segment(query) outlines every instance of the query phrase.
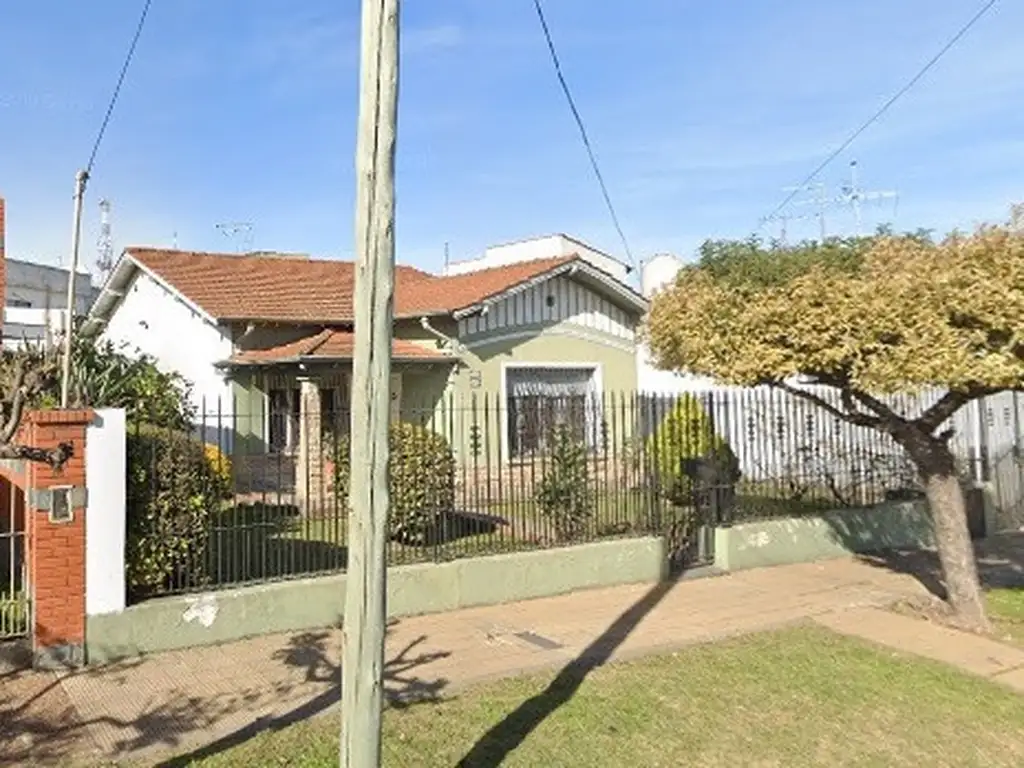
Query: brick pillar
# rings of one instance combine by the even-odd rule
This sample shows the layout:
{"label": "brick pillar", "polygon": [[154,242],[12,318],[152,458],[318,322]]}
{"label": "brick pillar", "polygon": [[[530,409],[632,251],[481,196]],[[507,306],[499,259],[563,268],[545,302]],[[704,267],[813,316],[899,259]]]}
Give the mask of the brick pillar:
{"label": "brick pillar", "polygon": [[298,504],[303,513],[322,501],[321,497],[323,472],[321,443],[322,439],[320,394],[318,381],[311,378],[300,378],[299,456],[296,471],[296,487]]}
{"label": "brick pillar", "polygon": [[32,647],[35,666],[42,668],[64,668],[84,665],[86,605],[85,601],[86,505],[85,470],[86,428],[94,416],[90,410],[32,412],[27,414],[18,439],[24,444],[43,449],[52,449],[65,442],[73,444],[74,456],[58,471],[43,463],[27,462],[25,468],[30,590],[32,606]]}

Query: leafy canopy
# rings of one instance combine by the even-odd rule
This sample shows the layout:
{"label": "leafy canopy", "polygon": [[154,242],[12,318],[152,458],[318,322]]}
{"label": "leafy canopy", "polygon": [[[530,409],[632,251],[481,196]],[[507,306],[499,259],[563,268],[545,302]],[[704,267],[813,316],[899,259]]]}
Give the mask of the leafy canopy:
{"label": "leafy canopy", "polygon": [[955,233],[936,243],[925,233],[895,236],[885,231],[871,238],[802,243],[789,248],[757,242],[704,244],[699,264],[682,270],[674,284],[654,297],[645,333],[656,363],[663,368],[685,370],[737,385],[777,384],[800,374],[840,388],[883,394],[936,386],[971,394],[1024,386],[1024,233],[1012,228],[989,226],[967,236]]}

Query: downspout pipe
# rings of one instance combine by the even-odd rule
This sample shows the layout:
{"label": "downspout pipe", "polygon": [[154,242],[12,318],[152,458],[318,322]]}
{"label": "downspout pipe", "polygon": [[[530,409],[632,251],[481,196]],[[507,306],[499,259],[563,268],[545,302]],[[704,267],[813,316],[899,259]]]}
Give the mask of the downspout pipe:
{"label": "downspout pipe", "polygon": [[455,355],[461,359],[466,353],[465,347],[456,339],[445,334],[431,325],[429,317],[425,316],[420,318],[420,324],[423,329],[441,341],[443,345],[447,346]]}

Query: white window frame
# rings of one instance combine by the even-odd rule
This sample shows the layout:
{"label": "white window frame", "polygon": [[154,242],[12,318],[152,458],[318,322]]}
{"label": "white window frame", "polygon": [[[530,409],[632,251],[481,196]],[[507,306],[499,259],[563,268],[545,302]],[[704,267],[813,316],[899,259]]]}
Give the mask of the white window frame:
{"label": "white window frame", "polygon": [[586,370],[592,370],[596,400],[596,418],[603,418],[602,407],[604,390],[603,377],[603,364],[598,362],[570,362],[556,361],[532,362],[510,361],[501,363],[500,395],[501,399],[500,406],[501,417],[500,422],[500,443],[504,460],[514,462],[524,460],[520,457],[511,457],[508,437],[509,423],[508,386],[507,382],[509,370],[539,369]]}

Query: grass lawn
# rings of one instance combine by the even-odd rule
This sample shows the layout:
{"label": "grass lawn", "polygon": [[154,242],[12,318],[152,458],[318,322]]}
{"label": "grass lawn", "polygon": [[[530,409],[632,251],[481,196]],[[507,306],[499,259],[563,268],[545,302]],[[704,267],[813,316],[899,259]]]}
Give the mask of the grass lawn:
{"label": "grass lawn", "polygon": [[[1024,766],[1024,697],[939,664],[902,656],[813,627],[801,627],[687,649],[675,654],[593,670],[578,689],[547,689],[555,673],[509,680],[471,690],[441,704],[424,704],[385,713],[385,765],[395,768],[454,767],[477,744],[474,759],[463,766],[583,767],[770,766]],[[277,766],[316,768],[337,765],[337,718],[331,715],[261,735],[238,747],[192,764],[206,768]]]}
{"label": "grass lawn", "polygon": [[[206,551],[209,586],[270,580],[276,578],[342,571],[347,561],[347,520],[343,509],[327,508],[309,515],[300,515],[296,507],[270,502],[227,506],[211,529]],[[447,540],[424,546],[407,546],[397,542],[389,542],[389,562],[393,565],[443,561],[534,549],[559,543],[549,521],[531,495],[509,496],[501,502],[481,497],[461,500],[458,507],[490,517],[473,530],[463,530]],[[595,494],[593,515],[584,539],[595,540],[663,532],[668,521],[684,513],[648,491],[622,489],[609,489]],[[837,506],[821,499],[787,500],[757,493],[765,489],[741,487],[737,498],[736,520],[807,516]]]}
{"label": "grass lawn", "polygon": [[989,613],[998,637],[1024,648],[1024,588],[1003,588],[987,591],[987,601]]}
{"label": "grass lawn", "polygon": [[28,631],[28,621],[29,617],[27,601],[23,594],[17,593],[11,594],[4,592],[0,592],[0,639],[23,634]]}

